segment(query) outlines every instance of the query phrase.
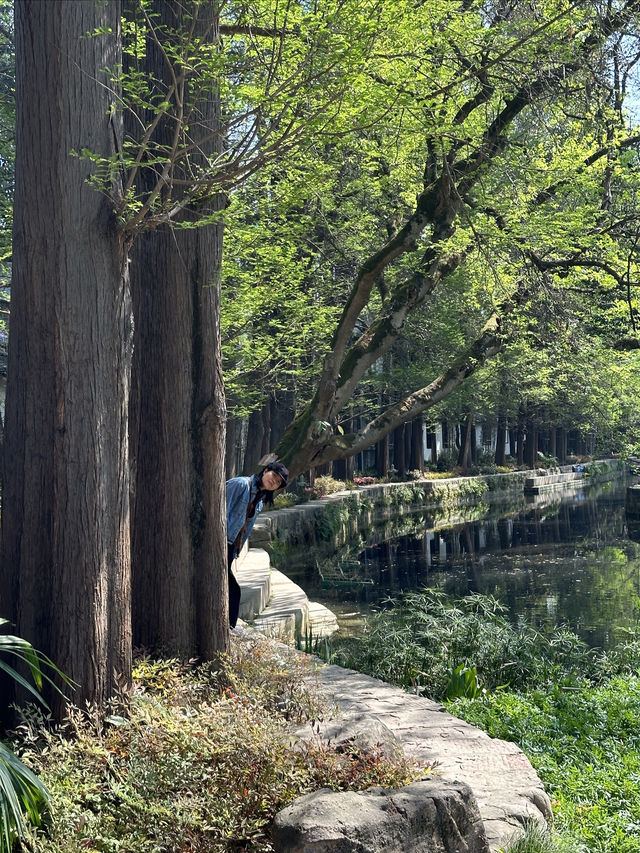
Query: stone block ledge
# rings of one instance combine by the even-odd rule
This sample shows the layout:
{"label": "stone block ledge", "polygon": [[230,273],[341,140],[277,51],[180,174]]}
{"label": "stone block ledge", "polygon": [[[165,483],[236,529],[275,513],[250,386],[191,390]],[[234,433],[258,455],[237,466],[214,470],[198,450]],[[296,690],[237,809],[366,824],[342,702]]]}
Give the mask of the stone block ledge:
{"label": "stone block ledge", "polygon": [[[322,696],[337,705],[340,715],[347,719],[365,715],[390,729],[401,744],[406,755],[416,760],[419,766],[428,763],[434,766],[433,777],[451,783],[462,783],[470,789],[477,804],[489,851],[495,852],[506,848],[523,833],[527,824],[533,821],[545,827],[552,817],[550,801],[538,776],[524,753],[513,743],[489,737],[486,733],[444,711],[443,706],[427,698],[415,696],[377,679],[338,666],[321,664],[311,679]],[[331,738],[334,720],[321,724],[320,737],[326,728],[327,740]],[[478,847],[469,849],[485,850],[483,844],[478,840]]]}

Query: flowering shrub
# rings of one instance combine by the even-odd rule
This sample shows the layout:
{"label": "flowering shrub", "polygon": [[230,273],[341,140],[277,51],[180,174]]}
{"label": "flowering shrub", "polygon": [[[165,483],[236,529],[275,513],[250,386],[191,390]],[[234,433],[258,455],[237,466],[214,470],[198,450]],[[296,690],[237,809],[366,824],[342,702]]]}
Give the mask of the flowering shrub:
{"label": "flowering shrub", "polygon": [[341,491],[345,490],[345,483],[335,479],[327,474],[316,478],[314,486],[318,496],[321,497]]}
{"label": "flowering shrub", "polygon": [[377,478],[370,476],[357,476],[353,478],[353,483],[357,486],[373,485],[377,483]]}
{"label": "flowering shrub", "polygon": [[286,493],[275,496],[273,505],[274,509],[281,509],[293,506],[297,503],[296,499],[294,495],[287,493]]}

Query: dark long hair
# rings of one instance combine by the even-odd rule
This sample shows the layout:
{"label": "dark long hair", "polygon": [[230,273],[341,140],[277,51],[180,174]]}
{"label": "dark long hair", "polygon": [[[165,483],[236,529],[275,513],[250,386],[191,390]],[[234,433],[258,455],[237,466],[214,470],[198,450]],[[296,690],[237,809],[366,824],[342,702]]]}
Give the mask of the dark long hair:
{"label": "dark long hair", "polygon": [[272,506],[274,501],[274,491],[262,489],[262,478],[265,472],[271,470],[275,471],[280,477],[283,482],[283,486],[286,487],[288,480],[288,470],[279,462],[267,464],[256,476],[256,482],[258,486],[258,492],[255,499],[254,511],[260,499],[267,506]]}
{"label": "dark long hair", "polygon": [[256,477],[256,482],[258,486],[258,491],[255,499],[255,507],[261,499],[265,506],[272,506],[274,501],[274,492],[270,490],[262,488],[262,476],[267,469],[265,466]]}

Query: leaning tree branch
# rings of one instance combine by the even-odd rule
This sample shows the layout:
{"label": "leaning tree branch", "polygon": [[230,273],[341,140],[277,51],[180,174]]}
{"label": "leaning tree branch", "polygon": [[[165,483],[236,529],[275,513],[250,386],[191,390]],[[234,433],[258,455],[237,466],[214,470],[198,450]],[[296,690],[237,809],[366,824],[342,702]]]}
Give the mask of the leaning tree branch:
{"label": "leaning tree branch", "polygon": [[426,386],[412,393],[376,417],[357,433],[345,435],[326,434],[319,436],[315,447],[309,447],[301,454],[294,454],[290,459],[283,455],[283,460],[288,463],[292,476],[296,476],[302,471],[334,460],[351,456],[367,448],[388,434],[398,426],[408,421],[442,401],[482,366],[488,358],[498,353],[502,346],[502,339],[499,315],[494,315],[487,323],[478,337],[465,352],[460,355],[446,371]]}

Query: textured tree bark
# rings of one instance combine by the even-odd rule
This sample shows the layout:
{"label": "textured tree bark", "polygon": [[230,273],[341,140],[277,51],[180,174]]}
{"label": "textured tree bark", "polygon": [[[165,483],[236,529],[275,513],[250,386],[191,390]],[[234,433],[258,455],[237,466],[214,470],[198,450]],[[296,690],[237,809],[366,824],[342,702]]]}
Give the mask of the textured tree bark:
{"label": "textured tree bark", "polygon": [[[16,631],[45,652],[76,684],[74,703],[101,702],[129,686],[131,670],[129,496],[127,412],[130,383],[132,320],[126,263],[109,202],[86,183],[92,168],[70,153],[85,147],[100,155],[113,155],[121,137],[110,80],[103,70],[120,62],[120,4],[79,0],[41,3],[18,0],[15,5],[17,137],[11,332],[7,386],[0,611],[14,622]],[[64,702],[56,693],[49,698],[58,719],[64,713]]]}
{"label": "textured tree bark", "polygon": [[471,439],[474,422],[473,414],[470,413],[466,419],[464,425],[461,425],[461,439],[458,458],[458,464],[462,469],[465,473],[469,467],[471,452]]}
{"label": "textured tree bark", "polygon": [[517,462],[518,466],[524,466],[524,451],[525,429],[525,409],[522,404],[519,409],[517,420]]}
{"label": "textured tree bark", "polygon": [[532,468],[536,467],[537,461],[538,433],[537,425],[529,418],[526,423],[526,440],[524,446],[524,462],[528,467]]}
{"label": "textured tree bark", "polygon": [[[136,397],[131,413],[131,442],[135,449],[135,511],[133,533],[133,622],[135,643],[185,654],[198,653],[208,658],[228,648],[228,616],[224,487],[226,413],[221,369],[219,323],[219,277],[222,243],[222,225],[216,224],[184,229],[165,225],[138,238],[134,247],[131,268],[136,320]],[[190,134],[198,140],[219,126],[219,103],[215,92],[195,106]],[[179,4],[158,0],[154,6],[159,22],[180,31],[187,10]],[[168,74],[165,58],[152,40],[148,39],[144,70],[153,81]],[[217,37],[217,6],[212,2],[199,5],[196,27],[213,39]],[[223,199],[216,195],[195,211],[187,210],[183,222],[222,209]],[[220,141],[215,137],[199,149],[203,158],[214,152]],[[174,125],[159,123],[158,139],[169,139]]]}
{"label": "textured tree bark", "polygon": [[381,440],[376,443],[376,473],[378,477],[387,477],[389,468],[388,463],[388,457],[389,439],[387,434]]}
{"label": "textured tree bark", "polygon": [[430,462],[432,465],[436,465],[438,461],[437,446],[437,435],[435,430],[428,430],[427,435],[427,448],[431,450],[431,455]]}

